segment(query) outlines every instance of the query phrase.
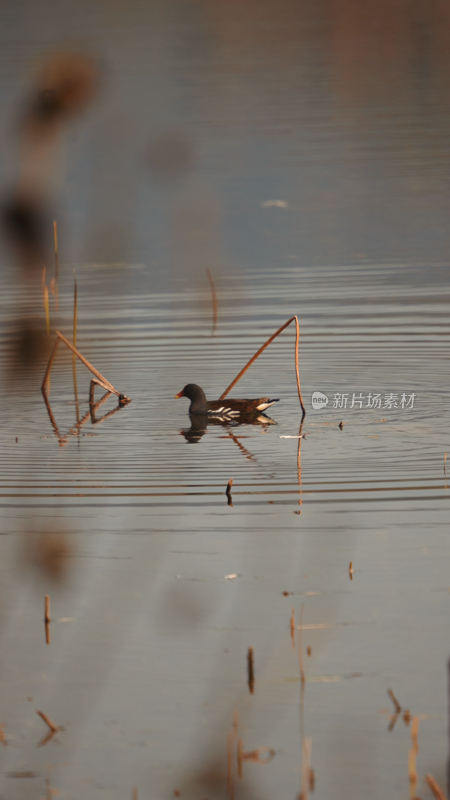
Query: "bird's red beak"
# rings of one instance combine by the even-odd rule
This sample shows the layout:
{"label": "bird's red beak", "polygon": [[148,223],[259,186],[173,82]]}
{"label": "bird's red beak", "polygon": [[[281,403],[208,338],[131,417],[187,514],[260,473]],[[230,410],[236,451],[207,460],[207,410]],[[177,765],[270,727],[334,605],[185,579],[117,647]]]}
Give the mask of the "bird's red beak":
{"label": "bird's red beak", "polygon": [[175,398],[178,399],[184,396],[184,390],[181,390],[181,392],[175,395]]}

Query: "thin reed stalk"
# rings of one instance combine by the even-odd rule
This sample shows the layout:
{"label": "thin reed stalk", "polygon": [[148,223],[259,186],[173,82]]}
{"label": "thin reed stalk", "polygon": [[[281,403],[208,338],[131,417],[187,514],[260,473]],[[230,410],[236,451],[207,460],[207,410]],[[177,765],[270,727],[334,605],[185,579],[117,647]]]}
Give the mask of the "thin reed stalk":
{"label": "thin reed stalk", "polygon": [[50,356],[46,371],[42,383],[41,388],[44,392],[47,390],[47,386],[49,382],[51,368],[54,360],[59,343],[59,339],[56,338],[54,346]]}
{"label": "thin reed stalk", "polygon": [[311,767],[312,741],[310,737],[304,737],[302,744],[301,778],[301,789],[299,797],[299,800],[309,800],[310,796],[311,786],[313,783],[313,773]]}
{"label": "thin reed stalk", "polygon": [[46,388],[46,387],[42,385],[41,390],[53,430],[58,439],[59,445],[62,447],[67,444],[67,437],[62,436],[60,432],[52,411]]}
{"label": "thin reed stalk", "polygon": [[290,624],[291,636],[293,650],[295,647],[295,632],[296,628],[295,617],[295,611],[293,606],[291,615]]}
{"label": "thin reed stalk", "polygon": [[213,318],[213,326],[212,335],[214,335],[216,331],[218,316],[218,305],[216,292],[214,283],[209,267],[206,270],[210,284],[212,296]]}
{"label": "thin reed stalk", "polygon": [[299,498],[298,503],[301,507],[302,503],[302,492],[301,485],[302,487],[301,468],[301,442],[302,442],[304,418],[305,414],[303,412],[302,419],[300,425],[298,437],[297,467],[298,480],[299,488]]}
{"label": "thin reed stalk", "polygon": [[54,237],[55,262],[55,272],[56,280],[58,280],[59,276],[59,265],[58,246],[57,225],[56,221],[53,221]]}
{"label": "thin reed stalk", "polygon": [[425,777],[425,781],[434,796],[438,800],[448,800],[444,792],[439,785],[432,775],[428,774]]}
{"label": "thin reed stalk", "polygon": [[50,643],[50,630],[49,625],[51,620],[50,615],[50,597],[47,595],[45,595],[45,616],[44,618],[45,624],[46,644],[49,645]]}
{"label": "thin reed stalk", "polygon": [[74,396],[75,400],[76,412],[77,424],[79,421],[79,405],[78,392],[77,383],[76,362],[74,356],[72,364],[72,369],[74,389]]}
{"label": "thin reed stalk", "polygon": [[254,675],[254,663],[253,646],[248,648],[247,658],[248,680],[248,687],[251,695],[255,694],[254,693],[254,686],[255,682]]}
{"label": "thin reed stalk", "polygon": [[393,689],[388,689],[388,691],[387,692],[395,708],[395,713],[400,714],[402,710],[402,709],[399,703],[392,690]]}
{"label": "thin reed stalk", "polygon": [[[74,390],[76,409],[77,425],[80,421],[79,412],[79,406],[77,382],[76,365],[76,358],[75,353],[73,353],[72,360],[72,367]],[[73,323],[73,346],[76,347],[77,339],[77,285],[76,276],[74,270],[74,300]]]}
{"label": "thin reed stalk", "polygon": [[[74,271],[74,301],[73,324],[73,346],[76,347],[77,339],[77,282],[76,277]],[[75,353],[73,356],[73,360],[75,360]]]}
{"label": "thin reed stalk", "polygon": [[306,684],[305,683],[305,676],[303,662],[303,648],[302,641],[303,621],[304,603],[301,607],[300,620],[300,624],[299,629],[300,631],[298,643],[298,656],[300,676],[302,685]]}
{"label": "thin reed stalk", "polygon": [[[114,394],[118,397],[120,406],[126,405],[130,402],[129,398],[119,392],[102,376],[100,372],[93,367],[90,363],[59,331],[56,331],[56,339],[54,347],[49,360],[41,387],[44,394],[46,393],[48,383],[49,383],[51,369],[56,353],[59,340],[63,342],[82,362],[98,379],[94,382],[102,386],[105,390]],[[91,404],[93,401],[93,387],[91,382]]]}
{"label": "thin reed stalk", "polygon": [[295,321],[296,327],[295,361],[297,385],[299,399],[303,414],[305,417],[306,412],[302,398],[299,373],[298,352],[300,332],[299,329],[299,325],[297,316],[293,316],[274,333],[259,349],[240,372],[237,376],[222,394],[218,400],[223,400],[235,386],[240,379],[254,362],[271,343],[277,336],[281,334],[283,330]]}
{"label": "thin reed stalk", "polygon": [[234,752],[236,735],[234,730],[228,734],[227,737],[227,796],[228,800],[234,800],[235,796],[234,775]]}
{"label": "thin reed stalk", "polygon": [[50,336],[50,322],[49,303],[49,299],[48,288],[46,285],[44,288],[44,305],[46,321],[47,333],[48,336]]}
{"label": "thin reed stalk", "polygon": [[57,229],[57,225],[56,221],[53,222],[54,234],[55,260],[55,302],[56,310],[58,310],[58,293],[59,271],[59,265],[58,244]]}

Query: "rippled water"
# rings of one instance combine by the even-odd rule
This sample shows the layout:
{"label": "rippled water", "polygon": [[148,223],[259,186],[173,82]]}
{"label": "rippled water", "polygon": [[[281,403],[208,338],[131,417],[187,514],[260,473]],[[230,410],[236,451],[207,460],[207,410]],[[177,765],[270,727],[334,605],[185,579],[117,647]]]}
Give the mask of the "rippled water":
{"label": "rippled water", "polygon": [[[102,66],[101,90],[90,110],[66,127],[47,178],[60,244],[59,309],[50,295],[50,326],[72,339],[73,269],[78,281],[78,348],[131,403],[118,411],[114,396],[97,409],[97,424],[89,418],[89,371],[77,361],[77,406],[71,355],[60,346],[52,371],[48,408],[40,391],[46,360],[23,369],[16,348],[18,321],[31,313],[44,325],[41,279],[25,280],[0,242],[0,366],[4,386],[0,422],[0,797],[20,800],[31,797],[92,798],[299,798],[307,800],[305,747],[311,742],[316,798],[430,798],[423,777],[430,772],[447,792],[450,581],[447,544],[450,492],[447,480],[449,291],[448,273],[450,16],[444,4],[405,2],[244,3],[158,2],[51,4],[46,0],[21,0],[0,10],[0,175],[2,203],[21,171],[18,122],[37,61],[60,49],[93,53]],[[187,401],[174,397],[187,382],[198,382],[211,400],[217,398],[262,343],[294,313],[300,321],[300,378],[307,412],[302,429],[294,369],[294,328],[282,333],[231,392],[234,396],[280,398],[269,412],[273,423],[191,428]],[[214,333],[209,269],[217,288],[218,318]],[[64,728],[46,741],[47,728],[37,709]],[[45,594],[51,597],[50,645],[43,622]],[[318,390],[330,398],[327,407],[314,412],[311,395]],[[254,693],[249,693],[248,648],[253,647]],[[258,747],[275,752],[266,765],[255,761]],[[381,394],[381,408],[367,407],[368,394]],[[348,394],[347,408],[334,408],[334,396]],[[397,393],[397,407],[385,408],[384,397]],[[414,396],[413,408],[401,408],[401,395]],[[351,407],[353,394],[364,397],[363,408]],[[391,689],[403,709],[396,716]],[[231,506],[224,491],[232,478]],[[414,760],[419,780],[411,784]]]}
{"label": "rippled water", "polygon": [[[244,763],[243,791],[250,796],[295,796],[300,782],[299,665],[289,626],[293,607],[297,626],[303,612],[304,730],[311,740],[318,796],[345,796],[350,784],[366,797],[405,796],[410,730],[399,716],[393,731],[387,731],[393,709],[386,690],[392,688],[403,708],[420,717],[420,764],[444,783],[445,752],[448,577],[446,554],[449,494],[444,468],[449,295],[443,268],[420,266],[374,264],[359,268],[292,268],[220,279],[218,327],[213,336],[208,282],[199,292],[180,279],[175,292],[152,294],[150,269],[118,267],[105,295],[103,267],[80,268],[78,348],[132,403],[95,426],[88,420],[77,432],[70,356],[60,351],[52,369],[50,405],[60,436],[56,435],[38,387],[43,373],[2,412],[2,718],[8,745],[3,752],[6,796],[20,796],[41,784],[48,764],[52,765],[50,781],[69,797],[128,794],[134,784],[146,795],[219,796],[225,789],[199,783],[199,774],[216,764],[222,774],[226,764],[226,738],[237,710],[246,751],[265,746],[277,752],[271,764]],[[294,330],[287,330],[246,374],[234,395],[279,397],[269,425],[213,426],[190,439],[187,401],[173,399],[186,381],[196,381],[216,398],[262,342],[294,312],[300,319],[300,376],[307,411],[299,453],[297,436],[301,419],[294,374]],[[68,576],[59,587],[27,570],[25,552],[43,530],[66,533]],[[334,393],[415,393],[413,409],[332,409]],[[7,358],[9,322],[22,295],[11,282],[3,298],[2,351]],[[56,741],[35,750],[45,726],[34,712],[36,706],[65,728]],[[88,411],[89,372],[77,366],[80,418]],[[73,287],[68,276],[60,286],[60,318],[69,321]],[[43,594],[52,599],[51,646],[44,644]],[[247,647],[254,647],[255,695],[247,691]],[[314,412],[310,396],[317,389],[331,397],[327,408]],[[232,477],[232,507],[228,506],[224,488]],[[36,778],[6,777],[31,770]],[[117,406],[113,397],[98,412]]]}

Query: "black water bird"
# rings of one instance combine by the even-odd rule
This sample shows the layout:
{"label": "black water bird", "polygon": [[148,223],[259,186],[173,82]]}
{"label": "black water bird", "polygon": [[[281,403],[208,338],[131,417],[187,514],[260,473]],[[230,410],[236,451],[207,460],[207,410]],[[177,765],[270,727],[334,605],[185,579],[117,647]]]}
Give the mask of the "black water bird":
{"label": "black water bird", "polygon": [[267,397],[255,399],[239,399],[227,398],[223,400],[207,401],[205,394],[201,387],[195,384],[187,384],[175,397],[177,398],[186,397],[191,401],[188,413],[192,416],[205,416],[209,418],[214,418],[220,421],[239,421],[243,419],[256,418],[263,412],[279,400],[272,400]]}

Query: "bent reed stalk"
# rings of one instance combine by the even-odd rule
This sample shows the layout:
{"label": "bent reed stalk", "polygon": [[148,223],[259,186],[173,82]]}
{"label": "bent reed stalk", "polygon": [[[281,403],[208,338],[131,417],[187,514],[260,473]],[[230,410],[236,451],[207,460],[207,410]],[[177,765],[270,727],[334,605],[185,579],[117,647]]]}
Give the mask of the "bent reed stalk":
{"label": "bent reed stalk", "polygon": [[299,399],[304,418],[306,412],[302,398],[299,373],[298,352],[300,333],[298,319],[295,315],[284,324],[266,341],[249,361],[220,397],[219,400],[223,400],[235,386],[240,379],[254,362],[271,343],[285,328],[295,321],[296,327],[295,362],[297,386]]}
{"label": "bent reed stalk", "polygon": [[58,331],[55,332],[57,336],[82,362],[97,378],[101,382],[103,386],[114,394],[120,397],[120,393],[102,376],[100,372],[96,370],[80,352]]}
{"label": "bent reed stalk", "polygon": [[[58,331],[56,331],[56,339],[41,386],[41,391],[46,392],[50,377],[50,372],[56,353],[58,345],[60,340],[75,354],[90,371],[94,374],[97,379],[94,383],[98,383],[107,391],[117,396],[121,405],[127,405],[131,400],[115,389],[110,382],[105,379],[100,372],[96,370],[84,356]],[[92,385],[91,387],[91,403],[92,401]]]}

